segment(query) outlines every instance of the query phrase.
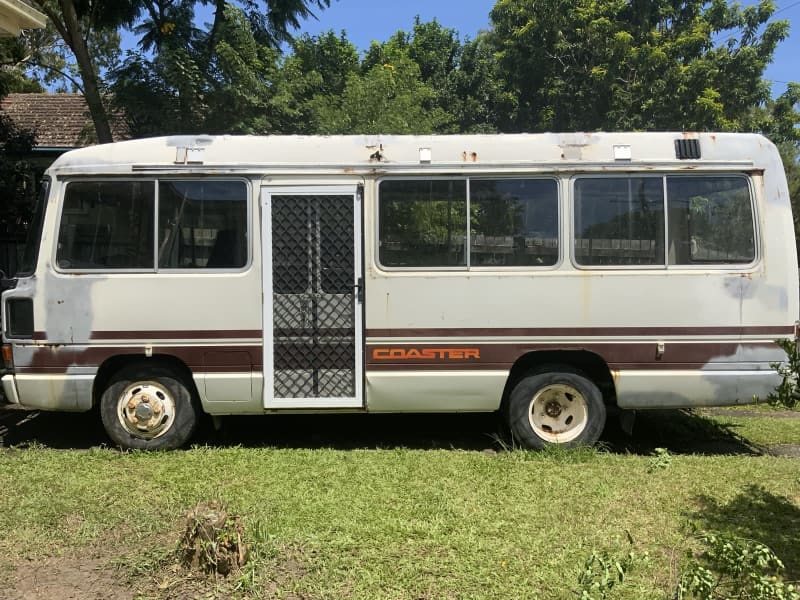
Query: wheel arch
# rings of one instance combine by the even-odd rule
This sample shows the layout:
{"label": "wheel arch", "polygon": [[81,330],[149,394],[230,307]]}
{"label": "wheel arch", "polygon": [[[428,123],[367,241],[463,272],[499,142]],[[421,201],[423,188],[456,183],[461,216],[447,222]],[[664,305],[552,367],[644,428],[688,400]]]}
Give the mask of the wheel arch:
{"label": "wheel arch", "polygon": [[121,370],[131,365],[138,364],[145,366],[156,366],[168,369],[179,375],[189,388],[192,396],[192,401],[201,409],[200,397],[192,371],[184,361],[172,355],[166,354],[155,354],[148,356],[141,354],[122,354],[110,357],[101,364],[94,378],[92,390],[92,407],[98,407],[101,396],[115,374]]}
{"label": "wheel arch", "polygon": [[517,382],[528,374],[547,365],[564,365],[569,366],[582,372],[597,385],[602,394],[604,404],[608,406],[616,406],[616,389],[615,380],[611,370],[606,361],[598,354],[585,350],[543,350],[529,352],[519,357],[512,366],[504,388],[501,403],[501,412],[506,407],[511,393]]}

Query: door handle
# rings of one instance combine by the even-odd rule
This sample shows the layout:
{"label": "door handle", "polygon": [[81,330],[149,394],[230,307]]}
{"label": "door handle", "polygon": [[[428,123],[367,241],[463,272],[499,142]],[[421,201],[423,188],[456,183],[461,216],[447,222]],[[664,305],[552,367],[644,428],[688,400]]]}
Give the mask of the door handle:
{"label": "door handle", "polygon": [[354,290],[357,302],[363,303],[364,299],[364,281],[363,277],[359,277],[356,284],[354,286]]}

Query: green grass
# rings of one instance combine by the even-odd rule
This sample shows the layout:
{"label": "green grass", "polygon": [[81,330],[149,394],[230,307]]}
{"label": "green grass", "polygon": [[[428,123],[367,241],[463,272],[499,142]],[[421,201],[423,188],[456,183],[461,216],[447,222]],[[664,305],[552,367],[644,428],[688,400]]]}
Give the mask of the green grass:
{"label": "green grass", "polygon": [[800,418],[756,417],[716,416],[710,418],[715,422],[726,428],[730,431],[754,444],[763,445],[800,444]]}
{"label": "green grass", "polygon": [[[200,501],[219,499],[242,518],[256,543],[256,561],[234,595],[259,597],[350,598],[572,598],[586,558],[596,551],[628,552],[627,532],[631,533],[636,554],[650,553],[650,560],[639,564],[611,597],[629,599],[668,598],[687,550],[695,546],[691,528],[731,532],[768,543],[786,563],[788,579],[800,579],[800,459],[742,454],[726,455],[671,454],[664,468],[654,469],[650,451],[559,450],[540,453],[518,451],[491,453],[464,450],[366,449],[353,450],[196,447],[187,451],[163,453],[124,453],[109,449],[63,450],[36,447],[0,451],[0,580],[25,559],[79,554],[86,548],[98,548],[131,577],[132,587],[157,598],[159,594],[148,581],[168,572],[169,552],[178,541],[185,513]],[[760,440],[786,440],[795,435],[797,419],[768,419],[771,434],[764,422],[751,426],[726,417],[720,430],[714,422],[692,426],[722,434],[730,424],[738,434],[758,432]]]}

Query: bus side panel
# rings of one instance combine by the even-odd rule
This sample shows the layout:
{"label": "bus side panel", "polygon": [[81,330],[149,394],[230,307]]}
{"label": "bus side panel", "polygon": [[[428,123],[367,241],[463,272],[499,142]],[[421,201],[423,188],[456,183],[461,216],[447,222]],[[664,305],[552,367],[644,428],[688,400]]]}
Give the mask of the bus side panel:
{"label": "bus side panel", "polygon": [[211,271],[192,270],[152,272],[60,272],[53,266],[58,227],[57,202],[65,186],[57,180],[51,189],[36,275],[21,279],[16,288],[5,293],[4,298],[33,298],[33,339],[11,339],[15,372],[14,378],[20,404],[34,408],[58,410],[88,410],[92,405],[93,377],[107,360],[168,360],[181,362],[192,374],[203,408],[214,413],[215,403],[237,403],[234,412],[262,412],[260,393],[254,396],[253,376],[262,369],[263,347],[260,229],[251,224],[258,222],[258,203],[250,200],[248,261],[243,268]]}
{"label": "bus side panel", "polygon": [[630,409],[663,408],[680,408],[698,406],[730,405],[736,403],[746,404],[754,402],[754,397],[762,399],[780,383],[780,377],[773,370],[740,370],[731,369],[715,371],[681,370],[669,371],[624,371],[616,378],[618,407]]}
{"label": "bus side panel", "polygon": [[[778,380],[770,364],[785,357],[774,340],[792,338],[800,307],[798,296],[798,271],[791,212],[782,168],[773,147],[765,147],[757,159],[765,169],[749,173],[754,199],[758,247],[754,264],[671,266],[667,268],[581,268],[573,263],[570,187],[562,185],[560,239],[561,261],[550,269],[452,270],[382,269],[377,260],[378,236],[367,240],[367,377],[371,391],[368,404],[399,408],[401,402],[377,382],[388,371],[402,373],[405,382],[417,377],[415,405],[448,403],[451,409],[468,409],[470,403],[445,399],[450,370],[477,369],[476,378],[494,379],[491,370],[509,372],[519,358],[540,351],[587,351],[604,359],[614,378],[619,405],[632,408],[683,407],[745,403],[770,394]],[[429,349],[479,349],[481,358],[469,365],[457,366],[458,359],[444,359]],[[375,213],[368,228],[375,231]],[[494,408],[499,405],[500,395],[494,396]],[[367,205],[378,206],[377,198]]]}
{"label": "bus side panel", "polygon": [[489,412],[497,410],[508,375],[508,371],[478,371],[474,370],[445,372],[411,370],[404,372],[372,372],[368,378],[367,389],[370,412]]}

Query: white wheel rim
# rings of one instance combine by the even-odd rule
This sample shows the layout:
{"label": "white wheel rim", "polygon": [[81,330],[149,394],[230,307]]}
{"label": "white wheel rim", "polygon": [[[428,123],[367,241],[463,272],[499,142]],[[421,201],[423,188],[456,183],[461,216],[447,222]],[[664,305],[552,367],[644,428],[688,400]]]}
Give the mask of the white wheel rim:
{"label": "white wheel rim", "polygon": [[566,443],[575,439],[585,430],[588,420],[588,404],[583,394],[573,387],[565,384],[552,384],[539,389],[531,400],[529,407],[529,422],[534,432],[545,441],[553,443]]}
{"label": "white wheel rim", "polygon": [[140,381],[128,385],[119,396],[117,404],[117,414],[120,422],[124,429],[132,435],[142,439],[154,439],[167,432],[173,424],[175,417],[175,401],[168,389],[159,383],[151,381]]}

